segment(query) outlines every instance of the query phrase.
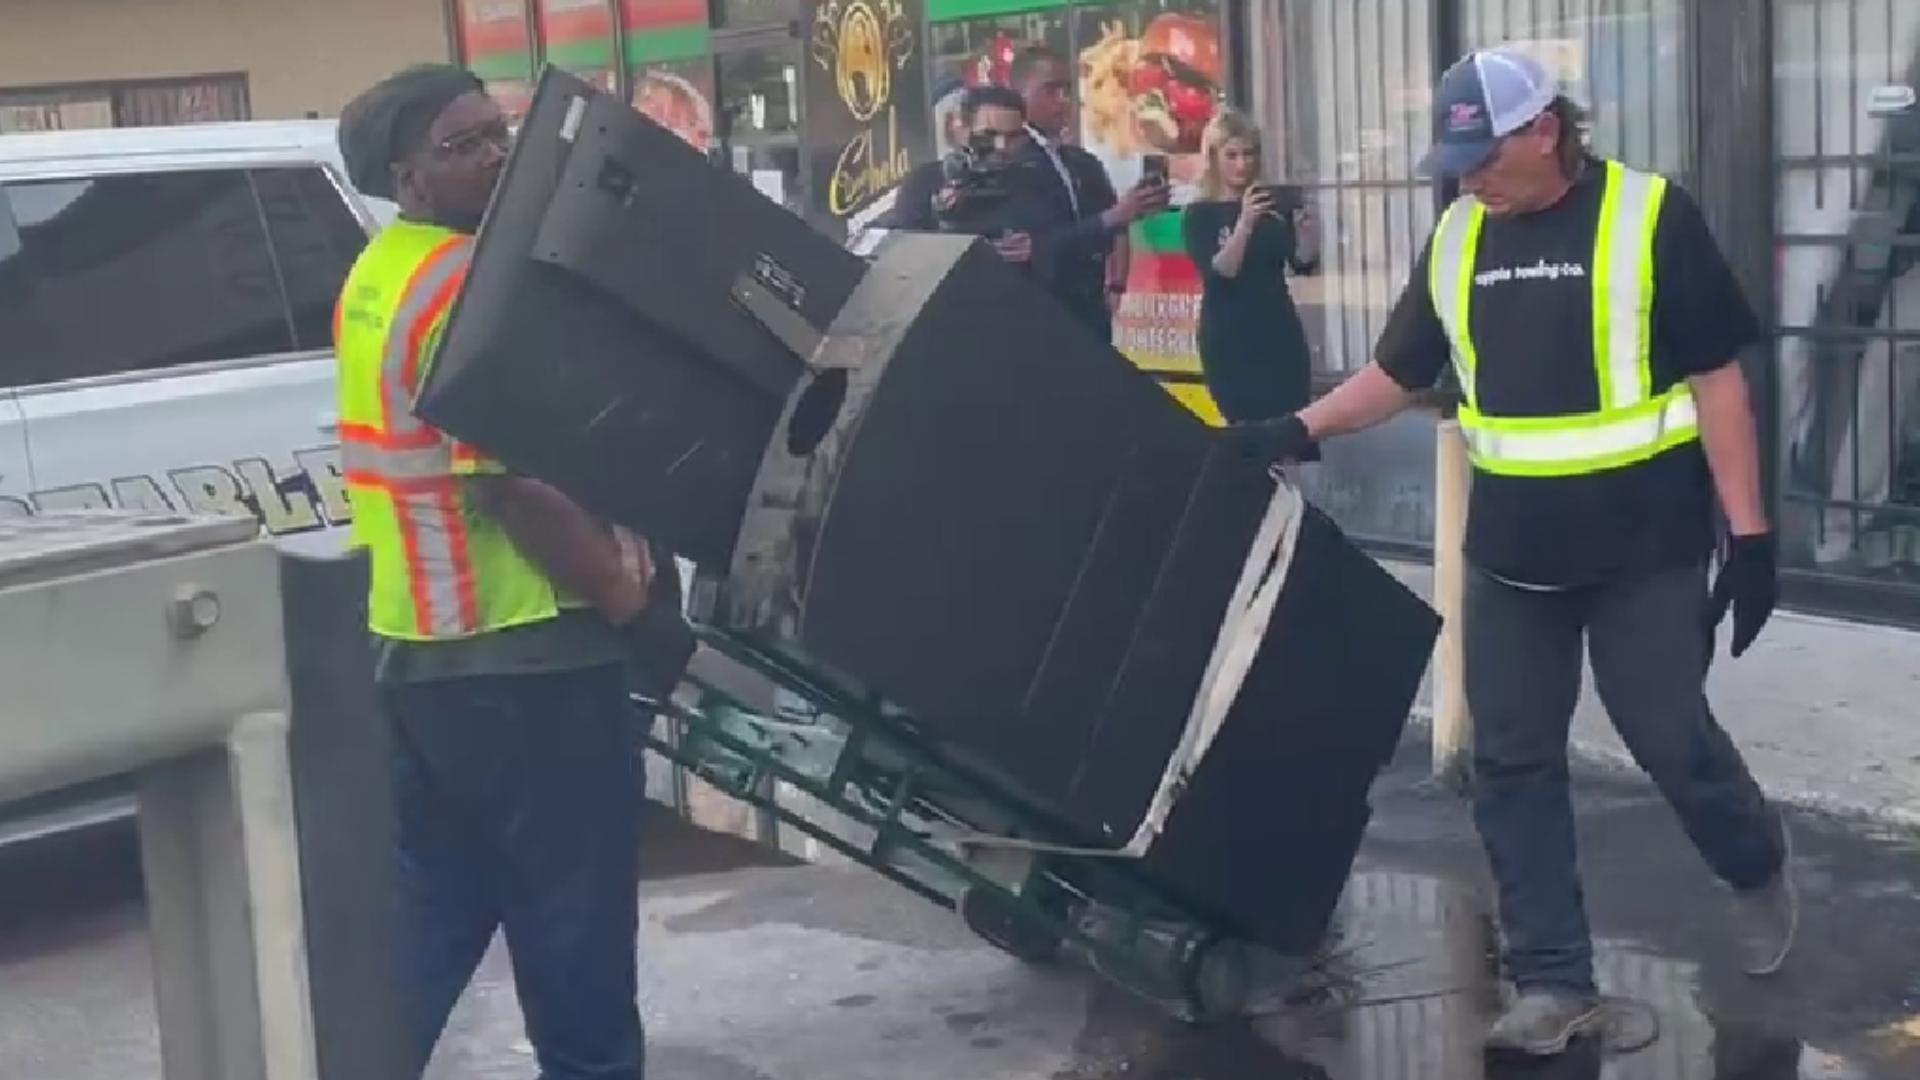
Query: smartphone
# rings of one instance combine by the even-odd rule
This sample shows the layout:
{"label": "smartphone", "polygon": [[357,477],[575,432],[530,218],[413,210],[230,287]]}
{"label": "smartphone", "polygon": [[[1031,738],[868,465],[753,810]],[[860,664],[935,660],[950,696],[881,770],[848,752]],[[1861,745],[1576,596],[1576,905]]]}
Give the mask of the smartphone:
{"label": "smartphone", "polygon": [[1265,184],[1260,186],[1266,194],[1275,214],[1282,217],[1288,217],[1305,206],[1305,198],[1300,188],[1290,185]]}
{"label": "smartphone", "polygon": [[1144,155],[1142,163],[1142,181],[1148,184],[1163,186],[1169,182],[1169,161],[1166,155],[1157,153]]}

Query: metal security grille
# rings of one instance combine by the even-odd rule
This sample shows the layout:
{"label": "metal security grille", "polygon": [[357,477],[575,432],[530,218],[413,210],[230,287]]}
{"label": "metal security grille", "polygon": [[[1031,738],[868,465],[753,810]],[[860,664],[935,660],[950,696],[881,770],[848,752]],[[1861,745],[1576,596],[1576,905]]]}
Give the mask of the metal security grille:
{"label": "metal security grille", "polygon": [[1320,273],[1294,279],[1291,286],[1314,350],[1316,371],[1341,372],[1363,367],[1435,219],[1433,184],[1416,173],[1431,137],[1427,110],[1431,95],[1434,6],[1427,0],[1255,0],[1249,10],[1249,72],[1256,112],[1267,125],[1267,173],[1306,189],[1319,218],[1324,249]]}
{"label": "metal security grille", "polygon": [[1789,561],[1820,574],[1847,578],[1920,582],[1920,437],[1913,406],[1920,398],[1920,111],[1913,88],[1920,83],[1920,5],[1910,0],[1780,0],[1775,12],[1775,172],[1777,177],[1778,331],[1782,514]]}
{"label": "metal security grille", "polygon": [[1321,372],[1346,372],[1364,365],[1435,220],[1435,186],[1417,170],[1431,138],[1430,106],[1436,34],[1455,30],[1462,49],[1512,42],[1527,47],[1559,75],[1571,96],[1591,111],[1590,139],[1596,152],[1686,181],[1691,167],[1691,113],[1683,0],[1301,0],[1255,0],[1249,10],[1249,61],[1255,108],[1269,127],[1269,169],[1315,192],[1326,243],[1322,273],[1293,282]]}
{"label": "metal security grille", "polygon": [[1691,113],[1686,51],[1685,0],[1460,0],[1462,47],[1469,49],[1505,43],[1524,45],[1558,75],[1570,97],[1590,110],[1589,142],[1596,153],[1683,180],[1690,169]]}

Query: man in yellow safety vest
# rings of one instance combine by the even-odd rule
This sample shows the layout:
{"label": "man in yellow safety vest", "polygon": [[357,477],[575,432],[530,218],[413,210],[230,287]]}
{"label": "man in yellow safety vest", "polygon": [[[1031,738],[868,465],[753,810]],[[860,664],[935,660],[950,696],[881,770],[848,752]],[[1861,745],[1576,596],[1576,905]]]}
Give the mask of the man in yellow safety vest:
{"label": "man in yellow safety vest", "polygon": [[[1552,1055],[1602,1021],[1576,859],[1566,740],[1580,688],[1583,639],[1603,703],[1628,748],[1675,810],[1693,843],[1734,895],[1744,967],[1755,976],[1777,971],[1790,949],[1797,920],[1786,831],[1704,699],[1715,626],[1733,608],[1732,655],[1749,647],[1775,605],[1776,561],[1761,491],[1755,426],[1737,354],[1760,339],[1759,327],[1692,198],[1667,180],[1588,155],[1572,107],[1540,63],[1515,48],[1476,51],[1445,72],[1435,95],[1433,170],[1460,180],[1462,195],[1443,215],[1366,368],[1297,415],[1235,429],[1235,435],[1268,460],[1297,460],[1317,441],[1371,427],[1401,411],[1451,363],[1464,397],[1458,417],[1474,468],[1466,538],[1465,689],[1474,724],[1475,816],[1497,885],[1505,968],[1517,992],[1488,1035],[1491,1048]],[[1708,587],[1715,492],[1729,528],[1718,578]]]}
{"label": "man in yellow safety vest", "polygon": [[640,1080],[645,1052],[636,1001],[637,815],[635,716],[627,697],[629,662],[649,663],[671,683],[692,644],[636,658],[636,642],[664,619],[679,621],[678,583],[670,557],[597,520],[556,490],[512,474],[414,416],[412,405],[462,283],[474,240],[510,147],[509,125],[476,78],[456,68],[433,65],[405,70],[360,95],[342,114],[338,139],[352,180],[359,190],[398,202],[401,218],[374,237],[350,273],[336,316],[342,453],[357,538],[371,557],[369,620],[376,644],[379,698],[391,731],[406,995],[417,1076],[496,931],[503,928],[526,1023],[545,1080]]}

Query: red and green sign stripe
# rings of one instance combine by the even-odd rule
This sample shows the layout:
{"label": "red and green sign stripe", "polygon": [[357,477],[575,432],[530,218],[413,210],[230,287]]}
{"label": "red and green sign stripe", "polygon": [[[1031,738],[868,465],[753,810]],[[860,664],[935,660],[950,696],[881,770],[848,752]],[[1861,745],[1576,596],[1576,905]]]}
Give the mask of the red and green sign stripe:
{"label": "red and green sign stripe", "polygon": [[702,24],[627,33],[625,52],[629,65],[636,67],[647,64],[701,57],[708,53],[710,45],[710,29]]}
{"label": "red and green sign stripe", "polygon": [[1154,215],[1136,224],[1131,233],[1130,287],[1169,292],[1199,291],[1201,284],[1198,269],[1186,254],[1180,212],[1174,211]]}
{"label": "red and green sign stripe", "polygon": [[629,65],[633,66],[704,56],[710,49],[709,10],[707,0],[621,0],[626,36],[624,52]]}
{"label": "red and green sign stripe", "polygon": [[541,33],[547,61],[559,67],[577,71],[611,70],[616,64],[613,9],[609,0],[601,0],[589,5],[565,4],[560,0],[542,0],[540,5]]}
{"label": "red and green sign stripe", "polygon": [[532,78],[533,66],[531,52],[521,51],[506,53],[501,52],[471,55],[466,60],[465,66],[474,74],[484,80],[526,80]]}

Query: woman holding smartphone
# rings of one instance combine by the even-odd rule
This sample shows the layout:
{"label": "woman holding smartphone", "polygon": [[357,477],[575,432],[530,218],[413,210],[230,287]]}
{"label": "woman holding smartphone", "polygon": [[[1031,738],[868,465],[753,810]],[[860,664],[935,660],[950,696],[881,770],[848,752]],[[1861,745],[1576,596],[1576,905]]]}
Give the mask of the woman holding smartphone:
{"label": "woman holding smartphone", "polygon": [[1295,190],[1260,184],[1260,133],[1244,114],[1226,109],[1207,124],[1202,141],[1205,166],[1198,199],[1184,210],[1183,229],[1186,252],[1200,271],[1204,287],[1197,339],[1203,372],[1211,396],[1228,423],[1267,419],[1297,411],[1308,403],[1311,364],[1304,329],[1288,289],[1286,272],[1308,273],[1318,265],[1318,243],[1311,213]]}

